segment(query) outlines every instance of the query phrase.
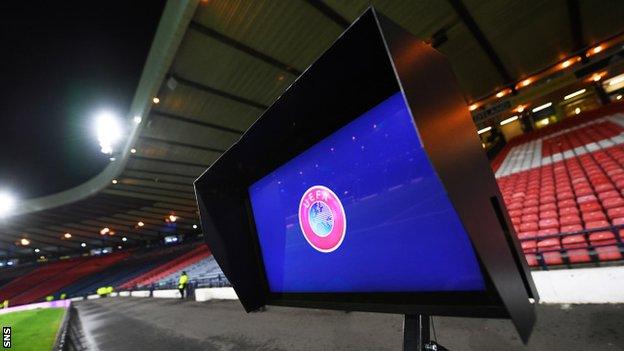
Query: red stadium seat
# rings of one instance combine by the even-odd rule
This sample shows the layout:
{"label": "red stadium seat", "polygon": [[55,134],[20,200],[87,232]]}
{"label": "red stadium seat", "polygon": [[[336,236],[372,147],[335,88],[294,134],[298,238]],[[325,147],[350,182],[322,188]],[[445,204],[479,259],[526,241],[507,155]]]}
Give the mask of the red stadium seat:
{"label": "red stadium seat", "polygon": [[571,225],[566,225],[561,227],[561,233],[568,233],[579,232],[583,230],[583,227],[579,224],[573,224]]}
{"label": "red stadium seat", "polygon": [[604,183],[595,186],[594,189],[597,193],[605,192],[607,191],[614,190],[614,188],[612,184],[610,183]]}
{"label": "red stadium seat", "polygon": [[523,215],[530,214],[537,214],[539,213],[539,209],[538,206],[534,206],[530,207],[527,207],[522,209],[522,213]]}
{"label": "red stadium seat", "polygon": [[556,228],[551,228],[547,229],[542,229],[537,232],[537,236],[540,237],[548,236],[558,234],[559,232],[560,231]]}
{"label": "red stadium seat", "polygon": [[544,204],[539,206],[539,208],[540,212],[544,211],[548,211],[551,210],[555,211],[557,210],[557,206],[556,203],[553,202],[553,203]]}
{"label": "red stadium seat", "polygon": [[529,241],[525,241],[521,242],[521,246],[525,255],[525,257],[529,266],[537,266],[538,262],[535,254],[537,250],[537,243],[534,239]]}
{"label": "red stadium seat", "polygon": [[583,213],[582,216],[584,222],[589,222],[602,220],[606,220],[606,217],[602,211],[593,211],[595,212],[591,212]]}
{"label": "red stadium seat", "polygon": [[609,227],[609,223],[605,220],[597,220],[599,221],[587,222],[586,221],[585,228],[589,230],[592,229],[598,229],[605,228]]}
{"label": "red stadium seat", "polygon": [[565,208],[560,208],[559,211],[560,216],[574,215],[578,216],[579,212],[579,210],[575,207],[567,207]]}
{"label": "red stadium seat", "polygon": [[607,214],[610,220],[611,219],[620,218],[624,218],[624,207],[615,207],[607,210]]}
{"label": "red stadium seat", "polygon": [[561,216],[560,219],[560,224],[561,226],[565,226],[572,225],[581,224],[581,220],[579,216],[575,214],[576,215],[569,215]]}
{"label": "red stadium seat", "polygon": [[590,262],[591,260],[589,253],[587,249],[587,243],[583,235],[574,235],[565,237],[561,240],[563,246],[566,250],[570,263],[577,263]]}
{"label": "red stadium seat", "polygon": [[529,223],[523,223],[519,226],[519,230],[517,231],[522,232],[535,231],[539,230],[539,226],[537,222],[533,222]]}
{"label": "red stadium seat", "polygon": [[548,218],[550,219],[543,219],[539,221],[539,228],[542,229],[548,229],[557,228],[559,227],[559,223],[557,219],[553,218]]}
{"label": "red stadium seat", "polygon": [[576,200],[578,204],[582,204],[587,203],[594,202],[597,200],[596,196],[591,193],[591,194],[578,197],[577,198]]}
{"label": "red stadium seat", "polygon": [[588,202],[580,205],[580,207],[581,211],[586,212],[591,212],[601,210],[602,208],[598,202]]}
{"label": "red stadium seat", "polygon": [[[601,232],[596,232],[589,235],[589,239],[591,244],[595,246],[596,251],[600,260],[605,261],[614,260],[618,260],[622,258],[621,253],[617,245],[617,241],[613,232],[607,231],[599,231]],[[623,231],[620,231],[620,238],[621,236]]]}
{"label": "red stadium seat", "polygon": [[609,190],[607,191],[601,192],[598,194],[598,198],[602,201],[609,198],[616,198],[620,197],[620,193],[618,191],[614,190]]}
{"label": "red stadium seat", "polygon": [[521,219],[523,223],[536,222],[540,221],[539,220],[539,218],[537,214],[529,214],[521,216]]}
{"label": "red stadium seat", "polygon": [[562,249],[558,238],[551,238],[543,240],[539,241],[537,245],[540,253],[541,253],[544,260],[547,265],[558,265],[563,263],[561,253],[557,250]]}
{"label": "red stadium seat", "polygon": [[569,199],[562,200],[557,203],[557,207],[560,209],[570,207],[576,207],[576,202],[573,198],[569,198]]}
{"label": "red stadium seat", "polygon": [[540,216],[539,214],[540,219],[556,219],[559,217],[555,209],[551,210],[547,210],[540,212]]}
{"label": "red stadium seat", "polygon": [[622,207],[624,206],[624,199],[620,197],[615,197],[617,198],[608,198],[602,201],[602,205],[603,205],[605,209],[609,209],[613,208]]}
{"label": "red stadium seat", "polygon": [[517,234],[518,239],[522,240],[525,239],[532,239],[536,238],[537,234],[537,232],[535,231],[529,231],[527,232],[521,232]]}

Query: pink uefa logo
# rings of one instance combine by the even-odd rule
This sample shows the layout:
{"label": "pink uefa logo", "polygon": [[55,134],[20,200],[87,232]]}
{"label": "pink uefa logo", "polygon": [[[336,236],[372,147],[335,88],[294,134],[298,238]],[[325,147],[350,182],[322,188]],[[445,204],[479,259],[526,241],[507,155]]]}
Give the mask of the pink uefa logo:
{"label": "pink uefa logo", "polygon": [[341,244],[344,239],[346,231],[346,218],[343,206],[335,193],[326,186],[316,185],[309,188],[303,195],[300,201],[299,208],[299,223],[305,239],[315,249],[321,252],[328,253],[337,249]]}

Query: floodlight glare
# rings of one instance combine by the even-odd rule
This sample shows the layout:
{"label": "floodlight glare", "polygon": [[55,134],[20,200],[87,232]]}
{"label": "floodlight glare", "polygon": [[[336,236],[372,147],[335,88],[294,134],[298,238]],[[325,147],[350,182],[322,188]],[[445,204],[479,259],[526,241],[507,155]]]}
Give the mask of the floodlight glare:
{"label": "floodlight glare", "polygon": [[97,116],[96,125],[96,131],[99,144],[101,148],[101,152],[105,154],[112,154],[115,146],[121,138],[122,134],[122,129],[118,118],[112,112],[102,112]]}
{"label": "floodlight glare", "polygon": [[14,197],[7,193],[1,192],[0,193],[0,218],[3,217],[7,216],[11,213],[15,206],[16,201]]}

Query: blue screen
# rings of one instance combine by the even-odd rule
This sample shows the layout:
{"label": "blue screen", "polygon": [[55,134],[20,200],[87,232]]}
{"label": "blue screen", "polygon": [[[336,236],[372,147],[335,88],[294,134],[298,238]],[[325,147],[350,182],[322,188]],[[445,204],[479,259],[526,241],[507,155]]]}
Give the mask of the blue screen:
{"label": "blue screen", "polygon": [[401,92],[392,96],[250,186],[249,193],[262,256],[270,291],[285,293],[328,292],[423,292],[446,291],[481,291],[485,289],[483,278],[470,240],[426,154]]}

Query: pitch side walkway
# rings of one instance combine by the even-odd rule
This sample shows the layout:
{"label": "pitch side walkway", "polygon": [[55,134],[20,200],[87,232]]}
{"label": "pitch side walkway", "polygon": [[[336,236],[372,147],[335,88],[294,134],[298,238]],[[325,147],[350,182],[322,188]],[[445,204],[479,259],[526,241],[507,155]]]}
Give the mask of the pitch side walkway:
{"label": "pitch side walkway", "polygon": [[[105,350],[220,350],[401,350],[402,318],[394,315],[363,313],[354,313],[269,307],[266,312],[245,314],[237,301],[225,301],[201,303],[164,299],[120,297],[83,301],[76,304],[84,330],[94,349]],[[624,305],[586,305],[582,306],[539,306],[537,328],[528,347],[522,346],[509,321],[453,318],[434,318],[439,341],[450,350],[589,350],[624,350]]]}

